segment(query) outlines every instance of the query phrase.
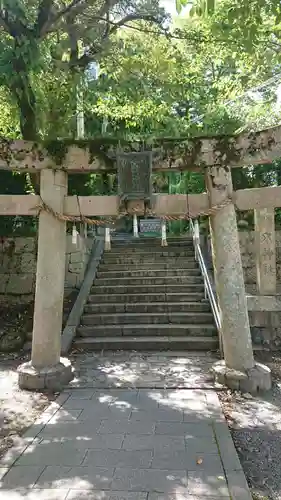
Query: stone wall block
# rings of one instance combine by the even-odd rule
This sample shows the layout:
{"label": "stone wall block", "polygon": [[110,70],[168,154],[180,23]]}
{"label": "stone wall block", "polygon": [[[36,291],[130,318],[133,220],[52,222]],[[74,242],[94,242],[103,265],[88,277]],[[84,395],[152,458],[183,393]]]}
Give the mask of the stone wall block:
{"label": "stone wall block", "polygon": [[33,253],[23,253],[20,258],[20,268],[22,273],[36,273],[36,257],[35,252]]}
{"label": "stone wall block", "polygon": [[84,271],[84,266],[83,262],[80,261],[80,262],[69,263],[68,269],[70,273],[80,274],[81,273]]}
{"label": "stone wall block", "polygon": [[242,264],[244,268],[250,268],[255,266],[254,257],[254,256],[248,253],[245,253],[241,255],[242,260]]}
{"label": "stone wall block", "polygon": [[6,274],[12,266],[12,268],[14,268],[13,261],[17,261],[17,259],[14,255],[11,257],[4,252],[0,254],[0,274]]}
{"label": "stone wall block", "polygon": [[71,253],[70,256],[70,261],[71,265],[73,263],[78,263],[82,262],[82,261],[84,257],[84,253],[82,252],[77,253],[79,252],[75,253]]}
{"label": "stone wall block", "polygon": [[269,313],[266,314],[269,314],[269,319],[268,324],[275,328],[281,328],[281,312],[273,312]]}
{"label": "stone wall block", "polygon": [[36,251],[36,247],[37,239],[34,237],[18,237],[14,239],[15,243],[15,253],[30,252],[32,253]]}
{"label": "stone wall block", "polygon": [[271,341],[271,335],[267,327],[257,327],[259,326],[253,327],[251,325],[251,334],[254,345],[261,346],[265,346],[270,345]]}
{"label": "stone wall block", "polygon": [[68,272],[66,275],[65,288],[69,288],[74,289],[78,287],[78,278],[77,274]]}
{"label": "stone wall block", "polygon": [[9,275],[7,274],[0,274],[0,294],[6,294],[7,284],[9,280]]}
{"label": "stone wall block", "polygon": [[29,294],[33,293],[35,285],[35,276],[32,274],[22,274],[24,275],[16,274],[10,274],[9,277],[6,288],[6,293],[9,294],[22,295]]}
{"label": "stone wall block", "polygon": [[256,327],[261,327],[270,326],[271,322],[270,317],[271,317],[271,313],[264,311],[250,311],[249,314],[250,322],[251,326]]}
{"label": "stone wall block", "polygon": [[244,272],[245,282],[249,284],[254,284],[256,283],[257,277],[256,268],[254,267],[244,268]]}

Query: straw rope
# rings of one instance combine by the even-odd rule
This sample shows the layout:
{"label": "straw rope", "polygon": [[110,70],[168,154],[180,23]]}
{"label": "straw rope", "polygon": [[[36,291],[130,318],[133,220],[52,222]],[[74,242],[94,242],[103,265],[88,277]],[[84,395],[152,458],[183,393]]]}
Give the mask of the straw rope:
{"label": "straw rope", "polygon": [[[129,212],[125,211],[121,212],[114,218],[110,217],[106,219],[93,219],[86,216],[81,213],[79,216],[72,216],[63,214],[54,210],[47,204],[46,204],[41,197],[41,203],[37,206],[35,208],[39,213],[43,211],[51,215],[56,219],[65,222],[70,222],[74,224],[79,223],[98,226],[107,226],[114,225],[116,221],[124,216],[137,214],[140,215],[139,209],[133,209]],[[144,215],[157,217],[162,220],[169,221],[186,220],[195,219],[201,216],[210,216],[215,214],[233,202],[232,198],[228,198],[221,203],[213,206],[206,210],[193,213],[189,211],[184,214],[176,216],[177,215],[159,215],[151,210],[147,210]],[[79,200],[77,196],[79,208],[80,209]]]}

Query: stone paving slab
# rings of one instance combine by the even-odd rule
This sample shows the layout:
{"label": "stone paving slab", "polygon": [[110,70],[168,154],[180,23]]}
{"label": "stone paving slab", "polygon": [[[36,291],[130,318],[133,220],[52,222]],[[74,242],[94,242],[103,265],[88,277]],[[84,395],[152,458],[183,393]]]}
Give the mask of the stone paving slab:
{"label": "stone paving slab", "polygon": [[198,461],[202,461],[202,465],[206,471],[207,470],[213,474],[224,475],[222,463],[220,457],[217,453],[212,454],[208,452],[200,452],[185,450],[187,451],[180,451],[174,452],[164,451],[158,452],[156,451],[152,459],[151,468],[162,470],[160,469],[168,470],[172,464],[174,468],[182,470],[182,469],[186,469],[189,471],[195,471],[199,468]]}
{"label": "stone paving slab", "polygon": [[[57,490],[40,490],[39,492],[35,489],[29,491],[25,490],[10,491],[12,490],[0,490],[0,500],[59,500],[66,500],[69,493],[69,489],[56,491]],[[98,497],[100,498],[96,500],[102,500],[102,497]],[[88,497],[84,497],[85,500]]]}
{"label": "stone paving slab", "polygon": [[27,432],[16,450],[0,463],[0,500],[109,500],[231,500],[250,500],[251,496],[215,391],[210,388],[187,389],[155,388],[114,388],[104,387],[68,388],[42,415]]}
{"label": "stone paving slab", "polygon": [[88,450],[87,454],[83,462],[83,466],[86,465],[94,464],[101,467],[124,467],[143,468],[147,469],[152,466],[153,458],[153,450],[129,450],[125,449],[119,450],[114,450],[110,449],[106,450],[90,449],[92,450]]}
{"label": "stone paving slab", "polygon": [[78,491],[72,490],[67,497],[67,500],[147,500],[147,493],[141,492],[126,492],[116,491],[118,492],[110,491],[95,491],[90,492],[86,490],[84,491]]}
{"label": "stone paving slab", "polygon": [[93,489],[102,490],[100,489],[110,490],[114,474],[114,468],[104,468],[93,465],[88,465],[76,467],[55,466],[49,465],[44,470],[36,482],[35,488],[52,489],[67,489],[65,488],[74,489]]}
{"label": "stone paving slab", "polygon": [[195,353],[188,357],[184,352],[162,353],[127,353],[121,352],[113,352],[103,356],[99,353],[76,353],[72,355],[71,359],[75,369],[75,377],[68,387],[92,388],[127,387],[136,388],[163,388],[163,387],[196,389],[200,388],[214,388],[214,383],[213,378],[210,374],[210,369],[215,359],[213,354],[200,353]]}

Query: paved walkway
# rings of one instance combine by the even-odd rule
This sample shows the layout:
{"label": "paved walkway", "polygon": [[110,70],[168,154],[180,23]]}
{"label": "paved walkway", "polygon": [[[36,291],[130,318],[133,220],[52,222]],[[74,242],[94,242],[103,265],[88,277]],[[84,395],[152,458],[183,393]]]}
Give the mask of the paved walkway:
{"label": "paved walkway", "polygon": [[[1,477],[0,500],[177,500],[214,499],[251,500],[250,494],[223,415],[216,392],[212,387],[206,371],[212,359],[205,356],[132,356],[128,358],[124,354],[113,358],[81,357],[77,360],[81,369],[71,387],[61,394],[26,433],[17,447],[12,448],[1,462]],[[199,378],[198,389],[188,388],[188,371],[190,375],[190,386],[194,386],[194,372]],[[161,388],[157,374],[157,366],[163,377]],[[173,387],[176,379],[180,379],[178,385],[183,388]],[[95,370],[95,375],[89,376],[90,370]]]}

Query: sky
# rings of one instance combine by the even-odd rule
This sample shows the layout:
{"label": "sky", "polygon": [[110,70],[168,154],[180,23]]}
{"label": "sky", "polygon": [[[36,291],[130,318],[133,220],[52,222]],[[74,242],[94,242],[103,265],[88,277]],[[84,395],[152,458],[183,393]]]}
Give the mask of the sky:
{"label": "sky", "polygon": [[160,2],[161,6],[165,7],[166,10],[170,13],[174,15],[175,13],[176,15],[175,0],[163,0]]}
{"label": "sky", "polygon": [[[177,15],[177,13],[175,5],[176,4],[175,0],[161,0],[160,3],[171,15]],[[186,9],[183,9],[183,13],[184,11]]]}

